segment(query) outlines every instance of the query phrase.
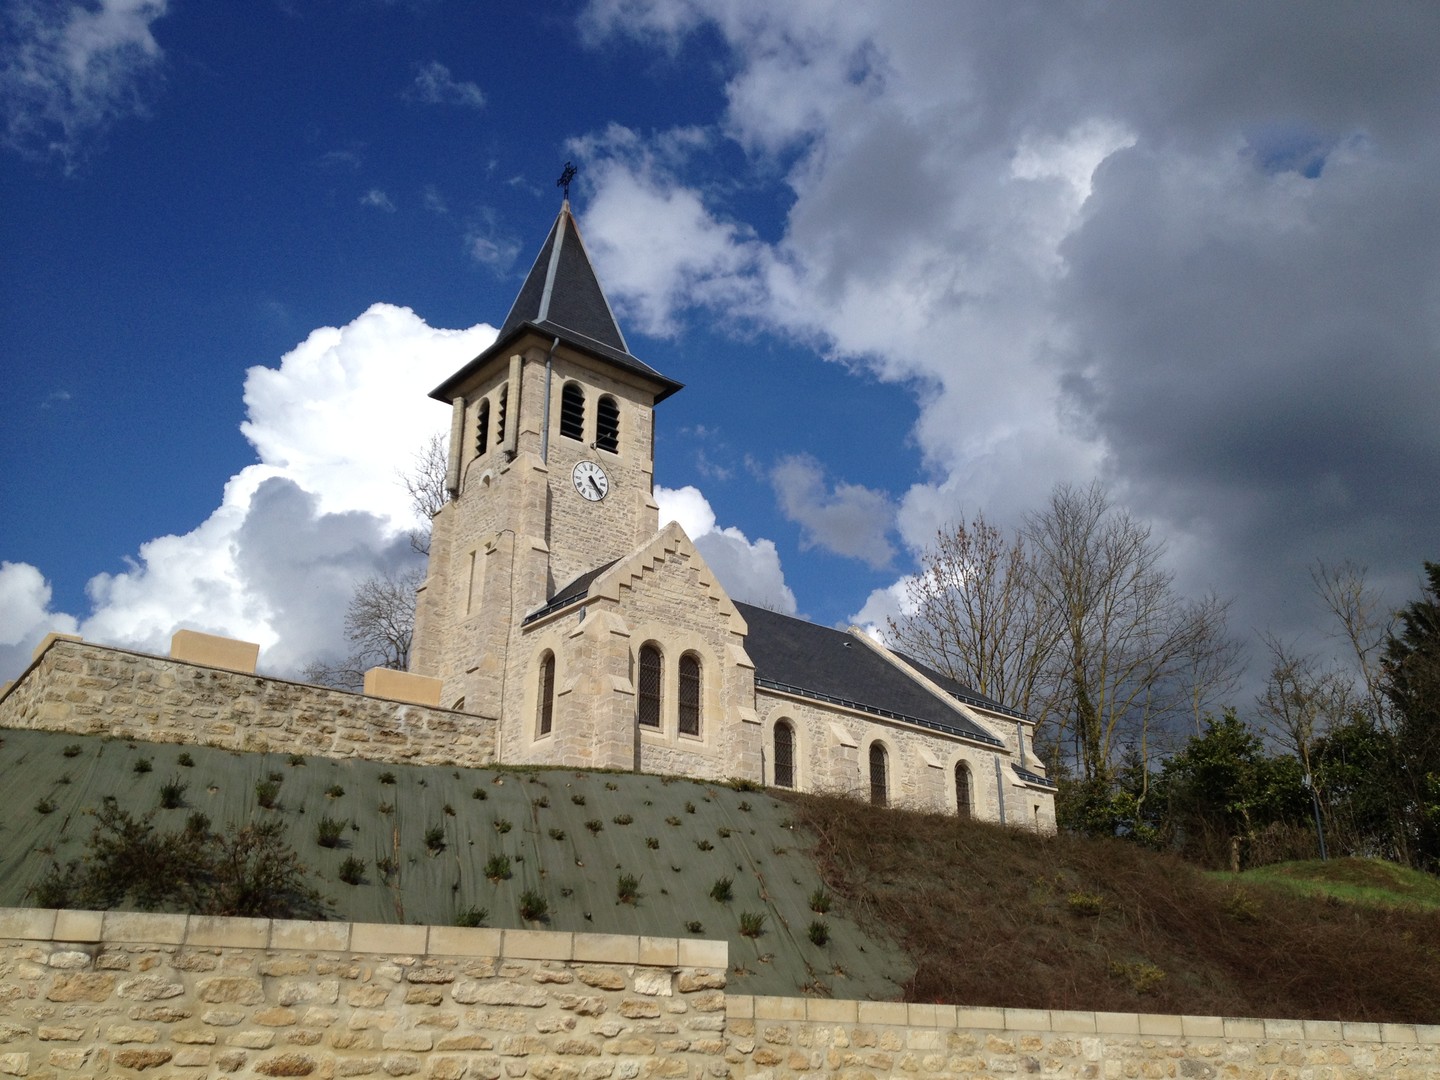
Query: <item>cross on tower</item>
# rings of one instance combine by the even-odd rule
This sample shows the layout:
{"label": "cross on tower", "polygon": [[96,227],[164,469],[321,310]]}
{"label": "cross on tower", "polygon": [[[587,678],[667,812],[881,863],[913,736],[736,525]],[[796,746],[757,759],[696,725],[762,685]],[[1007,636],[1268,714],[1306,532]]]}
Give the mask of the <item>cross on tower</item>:
{"label": "cross on tower", "polygon": [[567,161],[558,180],[556,182],[557,186],[561,187],[564,199],[568,201],[570,183],[571,183],[576,175],[577,170],[571,161]]}

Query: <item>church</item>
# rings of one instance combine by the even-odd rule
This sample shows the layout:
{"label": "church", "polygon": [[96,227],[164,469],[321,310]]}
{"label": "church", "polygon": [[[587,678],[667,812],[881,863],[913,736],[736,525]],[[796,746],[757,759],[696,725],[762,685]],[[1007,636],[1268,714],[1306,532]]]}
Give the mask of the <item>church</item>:
{"label": "church", "polygon": [[1054,785],[1034,752],[1032,720],[881,644],[863,632],[824,627],[731,599],[678,523],[661,524],[653,492],[655,409],[683,387],[633,355],[607,300],[566,199],[494,342],[430,393],[451,408],[445,506],[434,516],[427,574],[417,594],[410,672],[372,670],[362,695],[256,674],[258,645],[178,629],[167,658],[51,635],[15,682],[0,689],[0,727],[35,728],[157,741],[439,765],[524,764],[643,772],[706,779],[736,779],[793,790],[850,792],[872,801],[1054,831]]}
{"label": "church", "polygon": [[1030,720],[883,646],[859,630],[835,631],[729,598],[679,524],[660,526],[654,493],[654,410],[682,387],[632,354],[598,280],[566,199],[494,343],[431,393],[452,408],[447,479],[449,501],[434,519],[428,572],[417,603],[412,672],[441,681],[441,704],[498,719],[498,754],[504,761],[645,771],[699,777],[739,777],[791,789],[856,791],[877,802],[937,809],[1053,830],[1053,786],[1033,752]]}

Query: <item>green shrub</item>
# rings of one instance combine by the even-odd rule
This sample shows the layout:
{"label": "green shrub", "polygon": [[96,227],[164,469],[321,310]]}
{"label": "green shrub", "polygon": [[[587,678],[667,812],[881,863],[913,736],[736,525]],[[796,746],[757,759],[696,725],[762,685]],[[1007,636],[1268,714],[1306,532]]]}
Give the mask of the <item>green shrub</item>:
{"label": "green shrub", "polygon": [[513,827],[511,822],[507,819],[503,818],[498,818],[493,821],[493,827],[498,834],[504,835],[511,831]]}
{"label": "green shrub", "polygon": [[698,920],[690,920],[685,925],[688,932],[695,934],[700,934],[704,932],[703,923]]}
{"label": "green shrub", "polygon": [[617,899],[618,903],[635,905],[640,897],[639,887],[640,879],[635,875],[621,873],[617,878]]}
{"label": "green shrub", "polygon": [[688,800],[684,805],[684,809],[687,814],[696,814],[696,807],[694,803]]}
{"label": "green shrub", "polygon": [[165,809],[173,809],[180,808],[183,803],[184,794],[188,787],[188,784],[181,782],[178,777],[172,777],[162,784],[160,791],[160,806]]}
{"label": "green shrub", "polygon": [[696,842],[697,848],[701,851],[707,852],[713,850],[713,844],[707,839],[702,839]]}
{"label": "green shrub", "polygon": [[810,894],[809,901],[810,910],[819,914],[826,914],[832,909],[833,897],[823,885],[818,887]]}
{"label": "green shrub", "polygon": [[65,746],[62,751],[63,756],[67,758],[72,758],[81,754],[81,745],[72,743]]}
{"label": "green shrub", "polygon": [[658,850],[660,845],[657,837],[650,836],[646,838],[645,843],[647,848],[651,850]]}
{"label": "green shrub", "polygon": [[593,834],[597,834],[603,830],[603,823],[598,819],[590,819],[585,822],[585,827]]}
{"label": "green shrub", "polygon": [[140,774],[145,774],[153,771],[153,761],[148,758],[140,758],[134,762],[132,768],[135,773]]}
{"label": "green shrub", "polygon": [[305,766],[305,757],[298,753],[291,753],[288,757],[288,762],[289,766],[294,767]]}
{"label": "green shrub", "polygon": [[547,833],[551,839],[558,841],[562,841],[566,838],[566,834],[565,830],[557,828],[550,828]]}
{"label": "green shrub", "polygon": [[193,767],[194,763],[193,757],[187,752],[182,752],[177,758],[177,764],[182,767]]}
{"label": "green shrub", "polygon": [[826,945],[829,939],[829,924],[823,920],[812,920],[809,925],[807,931],[807,936],[812,943],[822,947]]}
{"label": "green shrub", "polygon": [[438,824],[427,829],[424,839],[426,848],[433,854],[439,853],[446,847],[444,825]]}
{"label": "green shrub", "polygon": [[37,813],[43,815],[47,815],[54,812],[57,808],[56,803],[47,797],[43,797],[35,804],[34,808]]}
{"label": "green shrub", "polygon": [[345,826],[344,822],[324,815],[317,824],[317,843],[321,846],[327,848],[338,848],[341,844]]}
{"label": "green shrub", "polygon": [[764,913],[746,911],[741,913],[739,917],[739,931],[742,936],[756,938],[764,934],[764,926],[768,916]]}
{"label": "green shrub", "polygon": [[1141,995],[1148,994],[1166,979],[1166,975],[1164,971],[1150,962],[1141,960],[1132,962],[1112,961],[1110,965],[1110,972],[1112,976],[1127,983],[1134,992]]}
{"label": "green shrub", "polygon": [[489,915],[488,908],[472,906],[457,913],[454,922],[455,926],[472,928],[482,926]]}
{"label": "green shrub", "polygon": [[519,912],[521,919],[528,922],[546,920],[548,916],[548,902],[538,890],[530,889],[523,892],[519,901]]}
{"label": "green shrub", "polygon": [[382,785],[392,785],[396,784],[396,775],[391,771],[385,771],[380,774],[379,781]]}
{"label": "green shrub", "polygon": [[1071,892],[1067,897],[1066,902],[1067,906],[1072,913],[1087,917],[1098,917],[1104,910],[1104,898],[1097,894],[1077,890]]}
{"label": "green shrub", "polygon": [[255,788],[256,799],[260,806],[267,809],[273,809],[277,806],[280,784],[273,780],[261,780],[256,783]]}
{"label": "green shrub", "polygon": [[714,882],[709,894],[712,899],[722,903],[729,903],[733,897],[733,879],[728,876],[722,876]]}
{"label": "green shrub", "polygon": [[586,798],[583,794],[577,793],[571,794],[571,800],[574,805],[581,806],[586,805]]}
{"label": "green shrub", "polygon": [[488,798],[488,794],[482,787],[475,787],[472,792],[472,798],[479,801],[484,801]]}
{"label": "green shrub", "polygon": [[345,790],[340,784],[333,784],[325,789],[325,796],[333,799],[343,797]]}
{"label": "green shrub", "polygon": [[341,881],[351,885],[362,885],[365,866],[363,861],[353,856],[347,856],[341,863],[338,875]]}
{"label": "green shrub", "polygon": [[681,818],[674,816],[667,816],[665,819],[666,824],[668,825],[677,827],[681,825]]}
{"label": "green shrub", "polygon": [[622,826],[627,826],[633,822],[633,816],[627,813],[616,815],[612,818],[613,823]]}
{"label": "green shrub", "polygon": [[484,866],[484,876],[494,884],[511,877],[511,859],[503,853],[489,856]]}

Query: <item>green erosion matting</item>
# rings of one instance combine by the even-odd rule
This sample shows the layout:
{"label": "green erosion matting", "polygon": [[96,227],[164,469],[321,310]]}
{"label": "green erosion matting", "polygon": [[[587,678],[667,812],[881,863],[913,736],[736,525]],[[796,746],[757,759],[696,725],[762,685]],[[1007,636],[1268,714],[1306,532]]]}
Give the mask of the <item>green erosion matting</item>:
{"label": "green erosion matting", "polygon": [[[136,817],[153,812],[156,828],[175,832],[197,811],[207,815],[217,830],[252,820],[279,819],[315,886],[333,902],[333,917],[355,921],[450,925],[469,908],[488,910],[483,926],[725,939],[730,944],[732,990],[742,993],[788,995],[806,991],[844,998],[896,999],[912,967],[895,944],[863,931],[838,904],[825,916],[810,911],[809,897],[822,884],[807,835],[791,825],[789,808],[763,791],[737,791],[720,784],[655,776],[563,769],[473,769],[369,762],[257,753],[6,729],[0,749],[0,784],[6,801],[0,816],[0,906],[25,906],[28,891],[52,864],[81,858],[95,823],[89,815],[108,796]],[[546,923],[525,923],[518,911],[525,890],[541,892],[550,909]],[[342,848],[321,847],[317,827],[325,816],[345,823]],[[281,778],[277,809],[260,808],[255,786],[273,775]],[[180,809],[160,809],[161,786],[175,778],[187,785]],[[509,857],[511,878],[493,883],[485,876],[486,861],[497,854]],[[347,856],[365,863],[362,883],[344,884],[337,874]],[[638,902],[619,903],[616,886],[622,874],[639,878]],[[764,931],[757,939],[740,935],[741,913],[765,915]],[[731,878],[733,897],[727,904],[711,899],[711,889],[721,877]],[[828,944],[814,945],[807,931],[816,919],[829,924]],[[425,836],[437,827],[443,830],[444,848],[432,853]],[[387,883],[375,864],[387,858],[398,868]],[[152,762],[149,772],[134,771],[142,758]],[[35,809],[43,800],[55,806],[48,814]]]}

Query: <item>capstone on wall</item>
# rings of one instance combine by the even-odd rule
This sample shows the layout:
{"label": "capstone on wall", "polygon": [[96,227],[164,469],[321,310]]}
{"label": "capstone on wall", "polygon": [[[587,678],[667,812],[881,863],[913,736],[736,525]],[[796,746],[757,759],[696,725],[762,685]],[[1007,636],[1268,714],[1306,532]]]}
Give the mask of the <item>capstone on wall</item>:
{"label": "capstone on wall", "polygon": [[0,700],[0,728],[27,728],[254,751],[280,751],[411,764],[485,765],[495,759],[496,722],[489,718],[220,669],[76,641],[55,640]]}

